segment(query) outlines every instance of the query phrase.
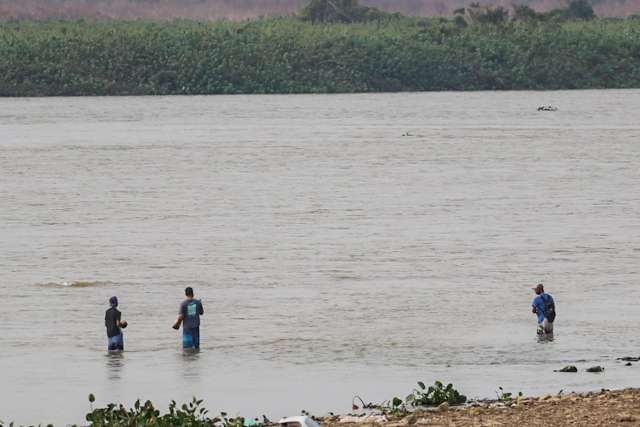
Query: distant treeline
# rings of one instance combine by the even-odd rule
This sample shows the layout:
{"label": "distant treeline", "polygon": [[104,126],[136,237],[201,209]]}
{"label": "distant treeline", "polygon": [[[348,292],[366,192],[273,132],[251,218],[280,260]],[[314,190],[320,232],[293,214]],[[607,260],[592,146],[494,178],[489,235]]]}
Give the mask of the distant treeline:
{"label": "distant treeline", "polygon": [[[134,19],[139,18],[157,20],[180,18],[204,20],[213,20],[223,18],[236,20],[266,16],[281,16],[294,14],[308,4],[308,0],[0,0],[0,20],[9,20],[24,19],[31,20],[92,18],[93,19]],[[386,11],[418,16],[447,16],[452,14],[455,9],[468,6],[470,0],[361,0],[364,5],[379,8]],[[590,0],[596,12],[599,16],[623,16],[640,12],[640,0]],[[489,4],[510,8],[514,5],[525,5],[540,11],[546,11],[562,7],[566,4],[566,0],[479,0],[478,4],[485,5]]]}
{"label": "distant treeline", "polygon": [[294,18],[272,18],[241,22],[205,22],[182,21],[167,23],[131,22],[19,22],[0,25],[0,96],[12,96],[170,94],[299,93],[390,91],[609,88],[640,87],[640,19],[540,20],[508,20],[498,23],[466,24],[459,19],[391,17],[366,23],[332,23],[314,24]]}

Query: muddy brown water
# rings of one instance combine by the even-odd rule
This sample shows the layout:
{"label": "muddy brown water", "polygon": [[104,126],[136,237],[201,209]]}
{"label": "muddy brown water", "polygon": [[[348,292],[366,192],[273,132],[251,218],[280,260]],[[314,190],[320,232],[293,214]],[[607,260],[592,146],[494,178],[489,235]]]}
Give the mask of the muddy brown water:
{"label": "muddy brown water", "polygon": [[[371,402],[408,394],[417,381],[449,380],[470,397],[492,397],[499,386],[528,394],[639,385],[640,370],[615,361],[616,357],[640,355],[640,276],[640,90],[619,91],[385,94],[371,95],[0,99],[0,367],[0,420],[28,423],[80,423],[89,407],[86,395],[96,393],[97,404],[150,398],[162,407],[172,399],[203,398],[212,412],[277,417],[307,410],[318,413],[348,411],[354,393]],[[178,333],[171,329],[185,286],[193,286],[204,304],[201,354],[183,356]],[[554,342],[536,340],[531,287],[541,280],[555,297],[559,309]],[[126,353],[121,357],[106,356],[103,318],[109,296],[117,295],[129,327],[125,332]],[[578,374],[553,373],[568,363],[580,367]],[[583,372],[590,365],[606,366],[603,375]],[[543,103],[559,107],[557,112],[536,112]]]}

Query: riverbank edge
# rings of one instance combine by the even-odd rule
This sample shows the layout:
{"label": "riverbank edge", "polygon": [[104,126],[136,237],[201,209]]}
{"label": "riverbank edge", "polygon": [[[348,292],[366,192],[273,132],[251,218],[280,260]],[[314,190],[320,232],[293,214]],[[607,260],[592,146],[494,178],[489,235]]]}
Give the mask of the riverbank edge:
{"label": "riverbank edge", "polygon": [[63,95],[30,94],[20,95],[6,95],[0,94],[0,100],[40,99],[71,98],[146,98],[215,97],[272,96],[276,97],[283,96],[329,96],[352,95],[395,95],[410,94],[445,93],[478,93],[489,92],[493,93],[528,92],[568,92],[601,91],[635,91],[640,90],[640,84],[636,86],[622,87],[608,87],[570,88],[540,88],[532,89],[526,88],[504,89],[498,89],[494,90],[488,89],[454,89],[414,90],[410,89],[395,91],[359,91],[325,92],[284,92],[262,93],[194,93],[189,94],[177,93],[162,94],[144,93],[138,94],[120,93],[104,95],[85,94]]}
{"label": "riverbank edge", "polygon": [[[323,427],[391,427],[436,426],[458,427],[467,426],[514,426],[518,425],[539,426],[640,426],[640,388],[611,389],[603,389],[599,391],[562,393],[530,397],[521,396],[505,399],[485,399],[473,400],[463,405],[450,406],[447,402],[435,407],[421,407],[414,410],[399,410],[395,411],[369,410],[342,415],[331,415],[313,418]],[[244,418],[239,417],[230,419],[224,418],[222,425],[229,427],[245,427]],[[281,423],[268,421],[262,425],[258,420],[256,426],[279,427]],[[116,422],[104,424],[105,418],[100,425],[121,425]],[[150,402],[146,402],[140,410],[144,412]],[[0,420],[0,427],[6,425]],[[151,406],[151,412],[156,410]]]}
{"label": "riverbank edge", "polygon": [[517,425],[538,426],[613,426],[617,425],[632,426],[640,426],[640,387],[624,389],[550,395],[535,397],[519,397],[507,400],[478,400],[462,406],[451,406],[445,403],[435,408],[421,409],[408,413],[388,414],[367,414],[327,417],[320,420],[323,427],[405,427],[417,425],[422,426],[513,426]]}

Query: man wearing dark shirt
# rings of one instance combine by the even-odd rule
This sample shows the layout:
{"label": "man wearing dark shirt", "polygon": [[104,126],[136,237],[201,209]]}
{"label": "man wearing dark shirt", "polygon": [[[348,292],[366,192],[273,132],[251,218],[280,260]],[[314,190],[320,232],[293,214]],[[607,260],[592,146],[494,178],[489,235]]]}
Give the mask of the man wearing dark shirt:
{"label": "man wearing dark shirt", "polygon": [[183,348],[186,350],[199,350],[200,344],[199,334],[200,316],[203,315],[203,307],[201,301],[194,298],[194,293],[192,287],[187,287],[185,290],[185,294],[187,299],[182,302],[179,309],[179,314],[177,319],[173,326],[177,331],[182,323],[183,331]]}
{"label": "man wearing dark shirt", "polygon": [[118,304],[118,300],[116,296],[114,296],[109,299],[110,307],[105,314],[105,325],[107,330],[108,342],[108,351],[123,351],[124,347],[123,336],[121,328],[126,328],[127,322],[121,320],[121,313],[117,308]]}

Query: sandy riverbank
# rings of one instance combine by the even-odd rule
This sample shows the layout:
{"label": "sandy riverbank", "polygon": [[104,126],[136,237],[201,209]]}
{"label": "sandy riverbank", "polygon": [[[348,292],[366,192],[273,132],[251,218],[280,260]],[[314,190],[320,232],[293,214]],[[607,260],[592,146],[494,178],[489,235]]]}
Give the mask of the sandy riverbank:
{"label": "sandy riverbank", "polygon": [[445,404],[432,410],[421,410],[408,415],[396,416],[386,416],[386,420],[376,417],[364,417],[357,421],[352,417],[337,417],[323,420],[322,427],[352,427],[375,426],[393,427],[418,426],[547,426],[640,426],[640,389],[626,389],[622,390],[564,394],[560,396],[555,395],[519,399],[508,402],[487,401],[474,403],[464,407],[449,407]]}

